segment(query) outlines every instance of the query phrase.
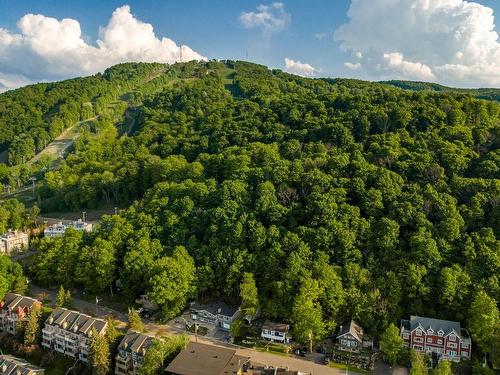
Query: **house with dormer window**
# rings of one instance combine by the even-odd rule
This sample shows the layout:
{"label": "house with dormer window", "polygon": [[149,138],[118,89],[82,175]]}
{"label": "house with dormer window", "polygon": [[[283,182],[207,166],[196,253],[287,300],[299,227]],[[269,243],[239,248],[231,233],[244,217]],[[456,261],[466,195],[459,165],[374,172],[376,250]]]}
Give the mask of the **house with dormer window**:
{"label": "house with dormer window", "polygon": [[25,322],[30,311],[36,305],[41,308],[41,302],[35,299],[14,293],[8,293],[0,303],[0,331],[6,332],[15,335],[17,332],[19,324]]}
{"label": "house with dormer window", "polygon": [[404,341],[405,346],[420,352],[433,356],[439,360],[443,359],[458,362],[463,358],[470,358],[471,352],[471,339],[467,329],[461,328],[460,322],[449,321],[424,317],[411,316],[409,320],[401,320],[400,334]]}
{"label": "house with dormer window", "polygon": [[51,314],[45,322],[45,326],[42,330],[42,347],[53,350],[61,354],[77,359],[85,363],[89,363],[89,346],[93,328],[100,335],[105,335],[108,324],[105,320],[97,318],[75,311],[62,308],[56,308]]}

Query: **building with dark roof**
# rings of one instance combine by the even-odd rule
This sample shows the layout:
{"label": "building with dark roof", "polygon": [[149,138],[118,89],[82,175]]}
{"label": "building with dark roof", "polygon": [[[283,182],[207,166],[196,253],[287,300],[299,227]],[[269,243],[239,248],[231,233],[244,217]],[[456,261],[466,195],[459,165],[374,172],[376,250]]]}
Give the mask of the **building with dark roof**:
{"label": "building with dark roof", "polygon": [[358,323],[353,320],[351,320],[348,324],[341,326],[338,334],[336,337],[337,342],[340,347],[340,349],[354,351],[359,351],[363,347],[364,333],[363,329]]}
{"label": "building with dark roof", "polygon": [[136,332],[130,330],[124,337],[120,343],[116,360],[115,375],[134,375],[139,374],[139,370],[144,360],[148,348],[152,345],[154,337]]}
{"label": "building with dark roof", "polygon": [[17,330],[18,324],[27,320],[27,317],[32,308],[36,306],[41,307],[41,302],[36,299],[13,293],[8,293],[0,303],[0,331],[8,332],[13,335],[16,334]]}
{"label": "building with dark roof", "polygon": [[238,308],[233,307],[223,302],[218,301],[206,304],[201,304],[196,302],[191,305],[190,310],[192,319],[197,321],[214,325],[224,330],[229,331],[233,322],[240,316],[240,312]]}
{"label": "building with dark roof", "polygon": [[190,342],[185,350],[181,351],[166,369],[166,374],[183,375],[221,375],[232,374],[239,375],[243,374],[243,367],[249,363],[250,358],[242,356],[236,354],[236,350],[206,344]]}
{"label": "building with dark roof", "polygon": [[261,337],[264,339],[269,340],[274,342],[289,343],[291,338],[289,334],[290,324],[278,323],[267,321],[263,325],[261,331]]}
{"label": "building with dark roof", "polygon": [[62,308],[56,308],[45,322],[45,326],[42,330],[42,346],[60,353],[80,360],[88,364],[89,346],[92,330],[95,329],[99,335],[105,335],[107,328],[107,322],[99,318],[94,318],[88,315],[75,311]]}
{"label": "building with dark roof", "polygon": [[26,361],[9,355],[0,355],[0,375],[42,375],[45,373],[44,369],[38,367],[33,365]]}
{"label": "building with dark roof", "polygon": [[415,350],[429,355],[438,360],[444,359],[457,362],[464,358],[470,358],[471,354],[471,339],[467,330],[461,327],[459,322],[416,316],[411,316],[409,320],[401,320],[400,334],[404,341],[406,347],[411,348]]}

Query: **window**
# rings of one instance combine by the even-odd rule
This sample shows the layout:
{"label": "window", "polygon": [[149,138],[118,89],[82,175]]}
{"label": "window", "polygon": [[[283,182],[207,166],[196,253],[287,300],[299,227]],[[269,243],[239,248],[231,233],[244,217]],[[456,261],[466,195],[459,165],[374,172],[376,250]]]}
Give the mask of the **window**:
{"label": "window", "polygon": [[452,333],[449,337],[450,342],[451,341],[455,341],[456,340],[456,336],[453,334]]}
{"label": "window", "polygon": [[421,336],[422,334],[422,332],[419,328],[418,330],[417,328],[416,333],[417,336]]}
{"label": "window", "polygon": [[437,342],[438,344],[442,345],[443,344],[443,340],[442,339],[438,339]]}
{"label": "window", "polygon": [[467,343],[462,343],[462,348],[466,349],[469,348],[469,344]]}
{"label": "window", "polygon": [[423,343],[423,338],[416,338],[415,337],[414,342],[419,343]]}
{"label": "window", "polygon": [[449,356],[453,357],[457,355],[457,352],[456,351],[448,350],[447,352],[448,356]]}
{"label": "window", "polygon": [[432,338],[427,338],[427,343],[432,343],[433,342]]}
{"label": "window", "polygon": [[468,355],[469,357],[468,352],[462,351],[461,354],[462,357],[468,357]]}
{"label": "window", "polygon": [[456,348],[457,346],[457,344],[453,343],[448,343],[448,347],[451,348]]}
{"label": "window", "polygon": [[442,337],[444,335],[444,331],[443,330],[439,330],[438,333],[438,335]]}
{"label": "window", "polygon": [[431,329],[428,329],[427,332],[427,334],[431,335],[435,332]]}
{"label": "window", "polygon": [[408,333],[404,333],[403,336],[404,339],[408,339],[409,338],[409,334]]}

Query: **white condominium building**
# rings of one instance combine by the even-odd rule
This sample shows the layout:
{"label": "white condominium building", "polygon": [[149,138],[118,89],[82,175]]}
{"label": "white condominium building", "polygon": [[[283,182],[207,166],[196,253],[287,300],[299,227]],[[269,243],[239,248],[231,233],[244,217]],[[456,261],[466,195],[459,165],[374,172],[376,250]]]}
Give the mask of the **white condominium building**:
{"label": "white condominium building", "polygon": [[45,322],[45,326],[42,330],[42,346],[46,348],[71,357],[77,358],[83,362],[88,364],[89,346],[92,329],[95,329],[99,335],[105,335],[107,328],[107,323],[104,319],[94,318],[85,314],[63,308],[56,308]]}

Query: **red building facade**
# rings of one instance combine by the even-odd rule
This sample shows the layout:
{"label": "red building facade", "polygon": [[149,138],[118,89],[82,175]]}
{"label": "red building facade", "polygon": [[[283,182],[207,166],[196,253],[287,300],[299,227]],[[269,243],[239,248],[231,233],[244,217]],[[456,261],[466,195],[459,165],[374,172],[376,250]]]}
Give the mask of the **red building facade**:
{"label": "red building facade", "polygon": [[443,359],[458,362],[463,358],[470,358],[471,354],[471,341],[470,336],[467,330],[460,327],[460,323],[456,322],[429,318],[415,316],[411,316],[409,320],[402,320],[401,325],[400,334],[404,341],[406,347],[411,348],[419,352],[434,356],[439,360]]}

